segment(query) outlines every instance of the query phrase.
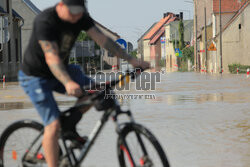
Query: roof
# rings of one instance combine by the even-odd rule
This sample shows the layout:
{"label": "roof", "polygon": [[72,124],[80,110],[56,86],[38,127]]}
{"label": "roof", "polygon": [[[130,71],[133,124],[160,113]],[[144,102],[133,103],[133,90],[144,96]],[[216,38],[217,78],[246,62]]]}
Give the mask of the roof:
{"label": "roof", "polygon": [[[240,0],[242,1],[236,0],[221,0],[221,11],[223,13],[234,13],[238,11],[242,5],[243,4],[248,0]],[[215,13],[219,13],[219,2],[220,0],[213,0],[213,12]]]}
{"label": "roof", "polygon": [[167,16],[161,19],[149,32],[144,38],[144,40],[148,39],[152,39],[157,32],[163,27],[163,25],[167,23],[169,19],[170,19],[175,16],[173,15],[175,14],[170,13],[172,14],[170,14]]}
{"label": "roof", "polygon": [[[12,8],[12,13],[15,18],[19,18],[22,19],[22,17],[13,9]],[[0,13],[3,14],[9,14],[3,9],[0,5]]]}
{"label": "roof", "polygon": [[0,5],[0,13],[3,14],[7,14],[6,10],[5,12],[4,10]]}
{"label": "roof", "polygon": [[[152,44],[156,43],[158,39],[162,36],[165,31],[165,27],[163,26],[151,40],[149,43]],[[168,24],[175,21],[177,18],[178,17],[173,17],[169,19],[166,24]]]}
{"label": "roof", "polygon": [[29,0],[21,0],[36,14],[38,14],[42,12]]}
{"label": "roof", "polygon": [[116,33],[107,28],[95,20],[95,22],[96,24],[104,29],[112,34],[118,38],[120,38],[120,36]]}
{"label": "roof", "polygon": [[[245,4],[243,4],[236,14],[234,16],[225,26],[222,31],[223,32],[235,21],[238,17],[245,9],[249,4],[250,6],[250,1],[246,1]],[[219,36],[220,32],[217,34],[216,35],[213,39],[217,38]]]}
{"label": "roof", "polygon": [[13,8],[12,10],[13,16],[17,18],[23,19]]}
{"label": "roof", "polygon": [[137,40],[137,42],[142,39],[143,39],[146,34],[158,23],[156,22],[154,23],[153,23],[149,29]]}
{"label": "roof", "polygon": [[161,31],[158,31],[158,32],[149,43],[150,45],[151,43],[151,45],[156,43],[159,38],[165,33],[165,27],[163,27],[159,30]]}
{"label": "roof", "polygon": [[244,4],[243,5],[238,11],[235,15],[228,23],[223,29],[224,32],[229,26],[230,25],[231,25],[236,18],[241,14],[250,3],[250,1],[246,1],[248,2],[244,2],[246,3]]}

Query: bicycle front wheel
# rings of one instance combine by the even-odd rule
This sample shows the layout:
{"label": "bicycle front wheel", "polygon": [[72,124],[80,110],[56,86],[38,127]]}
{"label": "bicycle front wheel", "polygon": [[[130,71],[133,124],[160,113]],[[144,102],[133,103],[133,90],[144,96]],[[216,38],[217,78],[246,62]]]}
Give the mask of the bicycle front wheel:
{"label": "bicycle front wheel", "polygon": [[157,140],[151,132],[144,127],[138,124],[137,124],[129,123],[131,124],[126,124],[118,138],[118,156],[120,167],[169,167],[169,164],[166,156],[161,146]]}
{"label": "bicycle front wheel", "polygon": [[[19,121],[9,126],[2,134],[0,141],[0,167],[12,167],[41,166],[45,166],[45,160],[41,145],[43,125],[39,123],[29,120],[22,120],[24,121]],[[33,146],[31,148],[31,146],[33,142],[35,142]]]}

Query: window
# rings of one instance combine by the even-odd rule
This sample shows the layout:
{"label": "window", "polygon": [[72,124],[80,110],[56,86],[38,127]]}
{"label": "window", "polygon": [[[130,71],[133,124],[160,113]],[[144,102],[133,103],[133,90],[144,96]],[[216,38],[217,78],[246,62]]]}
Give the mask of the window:
{"label": "window", "polygon": [[241,24],[239,24],[239,29],[241,29]]}

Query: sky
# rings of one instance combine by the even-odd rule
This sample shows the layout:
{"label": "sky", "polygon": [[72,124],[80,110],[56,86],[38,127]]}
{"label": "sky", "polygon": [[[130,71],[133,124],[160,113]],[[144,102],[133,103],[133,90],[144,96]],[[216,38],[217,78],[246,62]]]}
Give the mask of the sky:
{"label": "sky", "polygon": [[[163,13],[170,12],[177,14],[183,11],[184,15],[184,19],[193,19],[193,0],[132,0],[128,0],[124,1],[118,0],[88,0],[88,9],[91,17],[112,31],[115,32],[128,42],[131,42],[134,46],[134,48],[137,48],[137,40],[150,28],[152,24],[159,21],[163,17]],[[31,0],[41,11],[56,4],[59,0]]]}

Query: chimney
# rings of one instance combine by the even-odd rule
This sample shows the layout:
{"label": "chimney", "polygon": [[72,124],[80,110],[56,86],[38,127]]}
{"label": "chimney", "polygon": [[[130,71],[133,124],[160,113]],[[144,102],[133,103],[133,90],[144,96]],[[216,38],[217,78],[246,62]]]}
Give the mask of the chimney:
{"label": "chimney", "polygon": [[183,12],[180,12],[180,20],[183,20]]}
{"label": "chimney", "polygon": [[163,14],[163,18],[164,18],[170,15],[175,15],[173,13],[169,12]]}

